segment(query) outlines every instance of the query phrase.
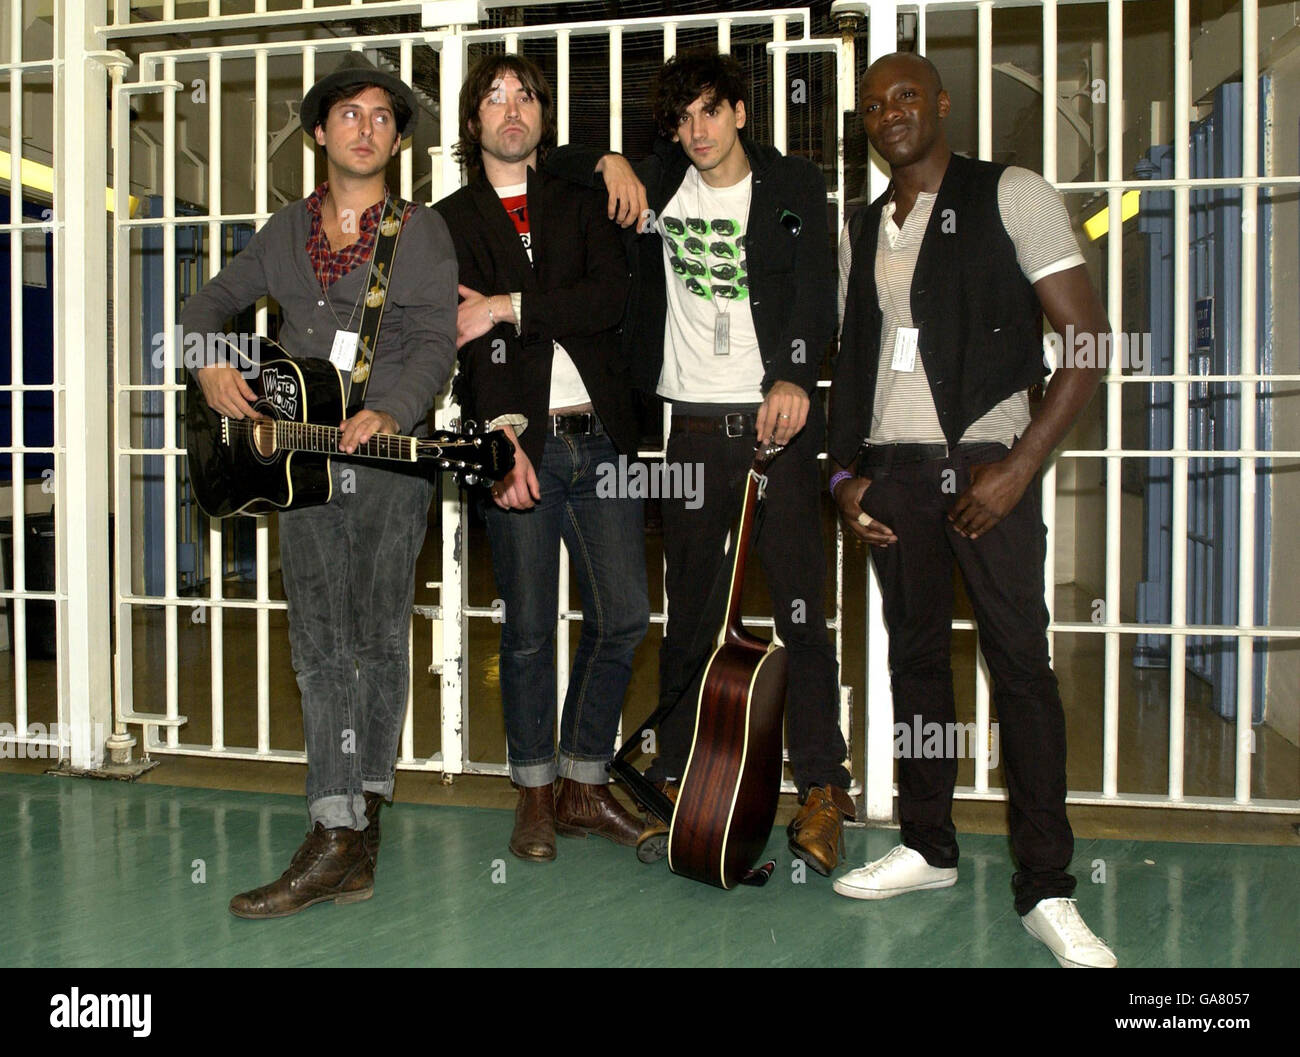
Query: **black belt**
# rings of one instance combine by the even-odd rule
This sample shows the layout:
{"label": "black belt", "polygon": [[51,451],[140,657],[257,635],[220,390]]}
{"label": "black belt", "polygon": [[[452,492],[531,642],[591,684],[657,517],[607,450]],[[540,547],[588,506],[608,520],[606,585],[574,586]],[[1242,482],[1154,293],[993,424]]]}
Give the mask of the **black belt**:
{"label": "black belt", "polygon": [[956,456],[962,456],[996,447],[1006,451],[1006,446],[996,442],[974,442],[952,446],[945,444],[906,444],[862,445],[857,460],[857,468],[877,468],[883,466],[902,465],[943,460]]}
{"label": "black belt", "polygon": [[756,436],[756,414],[752,412],[726,414],[725,416],[695,416],[673,414],[671,421],[671,436],[686,433],[706,434],[710,435],[722,434],[729,438],[735,438],[745,436]]}
{"label": "black belt", "polygon": [[578,413],[550,415],[548,419],[548,431],[551,435],[562,436],[589,435],[603,435],[605,431],[599,417],[593,412],[578,412]]}

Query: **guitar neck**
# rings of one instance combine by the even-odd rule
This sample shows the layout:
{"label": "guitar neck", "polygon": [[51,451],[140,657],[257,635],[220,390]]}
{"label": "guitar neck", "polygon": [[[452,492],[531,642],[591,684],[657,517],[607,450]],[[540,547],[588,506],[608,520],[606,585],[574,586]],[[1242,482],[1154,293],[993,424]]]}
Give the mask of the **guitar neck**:
{"label": "guitar neck", "polygon": [[725,639],[729,642],[738,642],[747,639],[741,619],[741,605],[748,552],[758,497],[759,476],[756,470],[750,469],[734,549],[733,566],[725,620]]}
{"label": "guitar neck", "polygon": [[[310,452],[331,455],[340,455],[339,440],[342,432],[339,428],[278,419],[275,424],[276,436],[276,447],[282,450]],[[391,461],[414,462],[418,460],[418,438],[387,434],[375,434],[349,456]]]}

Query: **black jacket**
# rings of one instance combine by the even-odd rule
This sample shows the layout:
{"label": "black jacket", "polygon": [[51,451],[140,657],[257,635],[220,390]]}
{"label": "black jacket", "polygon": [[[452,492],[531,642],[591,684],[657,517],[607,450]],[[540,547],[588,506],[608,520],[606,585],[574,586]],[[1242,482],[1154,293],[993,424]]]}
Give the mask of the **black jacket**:
{"label": "black jacket", "polygon": [[617,332],[629,289],[626,260],[618,229],[606,216],[605,197],[569,181],[530,169],[527,177],[532,263],[494,188],[483,178],[449,195],[433,206],[446,221],[458,258],[460,283],[486,296],[522,291],[520,333],[512,323],[502,323],[461,349],[454,393],[466,416],[483,424],[505,413],[522,413],[529,421],[519,443],[534,465],[540,464],[545,437],[554,341],[558,341],[572,358],[610,438],[621,452],[635,453],[638,438],[635,409]]}
{"label": "black jacket", "polygon": [[[750,286],[750,304],[765,370],[761,388],[765,393],[776,380],[790,381],[811,393],[819,377],[822,360],[837,323],[834,251],[828,232],[826,187],[823,175],[812,163],[755,143],[742,133],[741,140],[753,173],[753,192],[746,230],[746,252]],[[625,230],[632,290],[623,327],[623,344],[637,388],[653,393],[661,376],[667,299],[661,239],[657,233],[638,234],[631,228]],[[680,187],[691,164],[681,147],[659,136],[652,154],[634,166],[646,188],[649,206],[658,216]],[[603,180],[593,169],[605,151],[566,145],[550,152],[545,163],[551,171],[576,181],[603,188]],[[826,430],[820,401],[814,399],[801,441],[820,446]]]}

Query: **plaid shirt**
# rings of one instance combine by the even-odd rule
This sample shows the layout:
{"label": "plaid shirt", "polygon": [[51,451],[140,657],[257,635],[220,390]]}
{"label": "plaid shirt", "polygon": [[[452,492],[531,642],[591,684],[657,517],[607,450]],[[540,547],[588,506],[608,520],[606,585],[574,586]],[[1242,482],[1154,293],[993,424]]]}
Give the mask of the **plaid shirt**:
{"label": "plaid shirt", "polygon": [[[305,200],[310,220],[310,231],[305,248],[311,260],[316,277],[324,290],[347,274],[358,265],[369,261],[384,203],[382,200],[367,208],[358,221],[358,239],[336,252],[332,250],[322,225],[321,205],[328,190],[328,182],[324,182]],[[403,219],[409,220],[415,206],[409,203]],[[385,198],[388,193],[385,187]]]}

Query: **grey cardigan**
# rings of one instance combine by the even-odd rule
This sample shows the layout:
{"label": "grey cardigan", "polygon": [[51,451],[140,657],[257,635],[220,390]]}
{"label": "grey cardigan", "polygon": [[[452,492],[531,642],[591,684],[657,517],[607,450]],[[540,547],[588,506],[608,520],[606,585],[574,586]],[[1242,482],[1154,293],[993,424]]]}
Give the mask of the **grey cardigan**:
{"label": "grey cardigan", "polygon": [[[425,435],[427,413],[449,377],[456,358],[457,312],[457,257],[444,221],[437,213],[418,205],[400,234],[365,407],[391,414],[404,434]],[[247,247],[185,303],[180,323],[186,334],[223,332],[226,321],[266,294],[278,301],[284,317],[278,341],[296,357],[329,359],[336,329],[358,329],[361,311],[358,301],[369,271],[368,262],[359,265],[323,292],[306,249],[311,220],[304,199],[278,210],[252,238]]]}

